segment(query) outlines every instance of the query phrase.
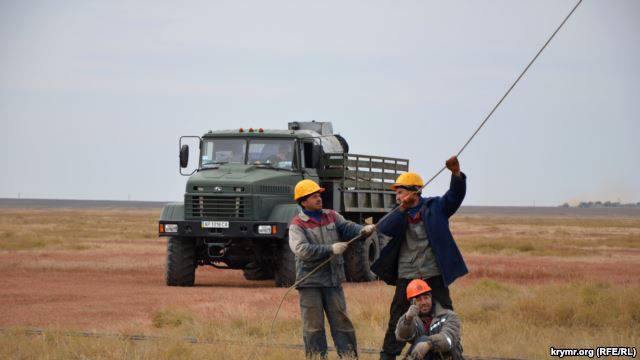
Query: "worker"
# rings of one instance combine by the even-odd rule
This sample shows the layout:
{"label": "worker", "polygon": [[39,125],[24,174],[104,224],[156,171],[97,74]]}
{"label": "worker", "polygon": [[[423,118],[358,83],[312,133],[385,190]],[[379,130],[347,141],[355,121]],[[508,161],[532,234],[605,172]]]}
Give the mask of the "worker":
{"label": "worker", "polygon": [[430,286],[423,280],[415,279],[408,284],[406,291],[406,299],[412,304],[407,311],[398,321],[395,331],[397,341],[408,342],[412,344],[407,355],[407,359],[417,360],[430,359],[463,359],[460,338],[460,321],[458,315],[451,310],[443,308],[437,301],[432,299]]}
{"label": "worker", "polygon": [[400,354],[405,344],[397,340],[394,333],[399,318],[410,307],[405,295],[406,287],[412,279],[424,279],[432,290],[432,295],[443,308],[454,310],[448,287],[455,279],[468,273],[466,265],[449,229],[449,219],[461,205],[466,191],[466,175],[460,171],[458,158],[454,156],[446,161],[446,166],[452,173],[449,190],[441,197],[421,197],[421,190],[424,186],[424,182],[418,174],[411,172],[401,174],[391,188],[395,191],[399,207],[381,219],[377,225],[378,232],[392,237],[370,269],[388,284],[395,286],[395,293],[390,308],[390,316],[380,356],[381,359],[393,359]]}
{"label": "worker", "polygon": [[283,142],[278,145],[278,149],[277,153],[270,155],[267,160],[266,163],[273,165],[274,167],[281,168],[291,169],[293,161],[293,142]]}
{"label": "worker", "polygon": [[289,245],[295,256],[296,262],[296,282],[298,282],[329,257],[336,255],[330,262],[297,285],[300,301],[304,344],[306,356],[327,358],[327,348],[324,321],[324,314],[326,313],[334,343],[339,356],[357,357],[357,346],[355,330],[347,314],[346,302],[341,284],[345,279],[342,254],[349,247],[345,241],[360,235],[369,236],[376,230],[374,225],[364,226],[345,220],[343,216],[332,210],[323,210],[321,193],[325,190],[312,180],[306,179],[297,183],[294,190],[294,199],[303,210],[292,219],[289,229]]}

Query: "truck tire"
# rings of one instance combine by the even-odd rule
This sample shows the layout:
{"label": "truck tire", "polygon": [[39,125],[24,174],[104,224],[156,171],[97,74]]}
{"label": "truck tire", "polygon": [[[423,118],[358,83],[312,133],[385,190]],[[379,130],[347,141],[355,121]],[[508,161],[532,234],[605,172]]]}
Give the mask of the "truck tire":
{"label": "truck tire", "polygon": [[345,266],[345,273],[348,281],[353,282],[367,282],[376,280],[376,275],[369,269],[375,260],[379,257],[381,249],[377,234],[374,234],[363,241],[357,241],[351,244],[344,254]]}
{"label": "truck tire", "polygon": [[260,265],[255,263],[250,263],[247,268],[243,269],[243,275],[246,280],[268,280],[274,278],[274,270],[264,265]]}
{"label": "truck tire", "polygon": [[186,238],[169,237],[167,243],[167,258],[165,279],[168,286],[193,286],[195,281],[196,257],[196,245],[194,240]]}
{"label": "truck tire", "polygon": [[296,278],[295,261],[295,257],[288,244],[288,239],[285,239],[277,251],[275,264],[276,264],[274,275],[275,283],[277,287],[291,287],[295,282]]}

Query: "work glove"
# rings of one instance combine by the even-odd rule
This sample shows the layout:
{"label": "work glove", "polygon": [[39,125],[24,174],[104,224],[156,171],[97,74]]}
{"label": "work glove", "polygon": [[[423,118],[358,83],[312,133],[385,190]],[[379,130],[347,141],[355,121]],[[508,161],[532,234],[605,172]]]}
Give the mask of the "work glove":
{"label": "work glove", "polygon": [[412,321],[419,313],[419,309],[417,305],[411,305],[408,310],[405,314],[405,317],[408,321]]}
{"label": "work glove", "polygon": [[375,225],[364,225],[360,231],[360,235],[361,234],[367,237],[373,234],[376,230],[376,229]]}
{"label": "work glove", "polygon": [[339,255],[343,253],[347,248],[348,247],[348,243],[344,242],[340,242],[332,244],[332,252],[337,255]]}
{"label": "work glove", "polygon": [[431,346],[429,342],[419,342],[419,343],[415,345],[411,353],[411,356],[415,359],[420,359],[420,360],[424,359],[424,358],[431,348]]}

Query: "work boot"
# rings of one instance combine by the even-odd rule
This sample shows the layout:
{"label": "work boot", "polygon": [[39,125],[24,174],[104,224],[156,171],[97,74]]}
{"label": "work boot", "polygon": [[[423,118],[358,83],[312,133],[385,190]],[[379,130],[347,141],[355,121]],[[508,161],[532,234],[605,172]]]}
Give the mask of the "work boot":
{"label": "work boot", "polygon": [[383,351],[381,351],[380,354],[380,360],[394,360],[396,359],[396,355],[386,353]]}

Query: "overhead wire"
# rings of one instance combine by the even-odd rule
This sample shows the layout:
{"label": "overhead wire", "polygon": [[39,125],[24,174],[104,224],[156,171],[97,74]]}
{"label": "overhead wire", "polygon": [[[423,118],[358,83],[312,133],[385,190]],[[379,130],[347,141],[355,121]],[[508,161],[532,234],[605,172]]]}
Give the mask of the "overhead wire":
{"label": "overhead wire", "polygon": [[[507,97],[533,64],[572,15],[582,2],[582,0],[578,0],[576,4],[547,40],[544,44],[526,66],[504,94],[493,107],[473,133],[464,144],[457,153],[455,157],[459,157],[478,133],[484,126]],[[333,254],[302,278],[296,281],[293,285],[289,287],[283,295],[280,301],[272,321],[269,334],[269,340],[273,340],[273,331],[274,325],[280,310],[285,299],[288,294],[301,283],[336,257],[337,255]],[[418,191],[422,190],[436,178],[446,169],[446,164],[429,179],[425,183]],[[350,245],[353,242],[361,239],[364,235],[359,235],[346,242]],[[398,209],[397,206],[380,219],[378,223]]]}

